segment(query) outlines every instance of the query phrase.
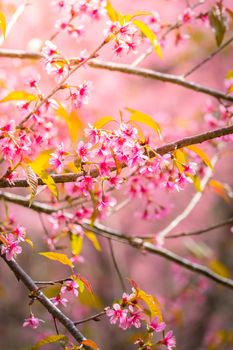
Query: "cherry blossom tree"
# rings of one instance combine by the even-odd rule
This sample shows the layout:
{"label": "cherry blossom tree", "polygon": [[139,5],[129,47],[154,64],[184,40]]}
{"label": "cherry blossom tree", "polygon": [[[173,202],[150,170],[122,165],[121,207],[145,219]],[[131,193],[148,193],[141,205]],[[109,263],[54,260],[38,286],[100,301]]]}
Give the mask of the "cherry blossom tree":
{"label": "cherry blossom tree", "polygon": [[[231,57],[233,14],[231,0],[204,1],[165,0],[144,2],[96,0],[13,1],[7,0],[0,3],[1,57],[0,81],[1,85],[0,105],[1,117],[0,131],[1,173],[0,183],[1,215],[0,248],[1,262],[18,280],[17,288],[26,288],[29,293],[24,305],[25,317],[17,324],[26,332],[40,335],[34,344],[28,343],[34,350],[46,346],[67,349],[104,349],[115,344],[108,339],[106,344],[97,333],[115,329],[125,348],[145,350],[182,348],[182,341],[175,338],[183,307],[186,312],[190,307],[183,306],[188,300],[204,305],[211,290],[218,285],[233,290],[230,268],[218,258],[218,246],[216,238],[210,248],[202,239],[204,234],[225,227],[229,234],[233,220],[231,216],[216,222],[213,214],[210,222],[194,223],[192,231],[179,231],[180,224],[191,217],[208,190],[217,193],[228,208],[233,204],[228,167],[232,159],[232,127],[233,77]],[[224,349],[233,344],[233,333],[218,326],[219,320],[207,328],[202,345],[209,349]],[[173,279],[159,290],[166,277],[158,266],[159,278],[152,278],[155,267],[149,266],[156,255],[169,263],[169,274]],[[130,260],[130,247],[134,249],[136,259],[152,256],[149,264],[145,258],[138,265],[135,259],[136,272],[131,275],[126,262]],[[109,253],[115,271],[110,271],[106,257]],[[118,288],[108,288],[112,274]],[[213,201],[207,198],[202,206],[213,207]],[[98,288],[106,294],[98,303]],[[185,195],[188,199],[187,205],[181,210]],[[141,78],[143,82],[136,87],[136,81]],[[213,74],[218,75],[217,81],[212,80]],[[171,250],[166,247],[174,241]],[[184,253],[174,253],[173,248]],[[161,105],[160,112],[153,112]],[[169,296],[169,287],[174,293]],[[183,112],[186,116],[179,120]],[[198,214],[201,218],[201,205]]]}

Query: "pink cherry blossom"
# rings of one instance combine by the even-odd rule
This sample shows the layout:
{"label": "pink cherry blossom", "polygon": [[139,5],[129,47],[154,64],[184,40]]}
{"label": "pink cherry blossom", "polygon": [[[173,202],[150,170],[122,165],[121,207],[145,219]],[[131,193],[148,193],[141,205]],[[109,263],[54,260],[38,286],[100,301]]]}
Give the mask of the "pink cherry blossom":
{"label": "pink cherry blossom", "polygon": [[65,282],[61,289],[61,293],[64,294],[62,293],[70,292],[74,294],[74,296],[76,296],[77,297],[79,293],[78,288],[79,290],[79,286],[78,283],[72,280],[70,280]]}
{"label": "pink cherry blossom", "polygon": [[40,322],[44,322],[44,321],[36,317],[32,314],[31,315],[29,318],[25,319],[24,324],[23,322],[23,327],[30,327],[34,329],[38,328]]}
{"label": "pink cherry blossom", "polygon": [[166,328],[166,324],[164,322],[160,322],[158,317],[154,317],[151,322],[150,321],[149,327],[155,331],[156,332],[161,332]]}
{"label": "pink cherry blossom", "polygon": [[109,306],[106,310],[106,314],[109,318],[110,316],[110,323],[112,324],[116,324],[118,321],[119,323],[119,327],[125,330],[126,329],[128,328],[127,317],[127,310],[122,310],[119,304],[115,303],[111,309]]}
{"label": "pink cherry blossom", "polygon": [[168,332],[167,332],[165,336],[161,342],[161,344],[164,344],[167,348],[167,350],[171,350],[176,347],[176,340],[174,336],[173,337],[173,333],[174,332],[170,331]]}

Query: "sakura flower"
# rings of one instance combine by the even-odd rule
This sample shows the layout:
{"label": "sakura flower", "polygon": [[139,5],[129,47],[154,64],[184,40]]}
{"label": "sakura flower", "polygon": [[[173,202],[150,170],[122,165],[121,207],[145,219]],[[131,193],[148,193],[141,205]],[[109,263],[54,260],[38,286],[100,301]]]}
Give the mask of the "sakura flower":
{"label": "sakura flower", "polygon": [[166,328],[166,324],[163,322],[159,322],[159,318],[158,317],[154,317],[150,323],[149,325],[152,330],[156,332],[161,332]]}
{"label": "sakura flower", "polygon": [[106,314],[109,318],[110,316],[110,323],[112,324],[117,324],[115,323],[119,322],[119,327],[123,329],[127,329],[128,328],[127,319],[127,310],[122,310],[119,304],[115,303],[112,308],[108,307],[107,309],[106,307]]}
{"label": "sakura flower", "polygon": [[51,298],[51,300],[54,304],[54,305],[58,306],[56,305],[61,305],[66,307],[68,302],[68,299],[64,298],[59,294],[55,297]]}
{"label": "sakura flower", "polygon": [[172,331],[169,331],[165,336],[161,342],[161,344],[164,344],[167,348],[167,350],[171,350],[176,347],[176,341]]}
{"label": "sakura flower", "polygon": [[32,313],[31,316],[29,318],[25,319],[24,324],[23,322],[23,327],[30,327],[34,329],[36,329],[39,325],[40,322],[44,322],[44,321],[38,318],[34,317],[34,316]]}
{"label": "sakura flower", "polygon": [[66,292],[71,292],[77,297],[79,293],[78,288],[79,290],[79,286],[78,283],[72,280],[68,281],[67,280],[63,286],[62,285],[61,292],[62,294]]}
{"label": "sakura flower", "polygon": [[181,23],[186,24],[186,23],[190,23],[193,18],[194,18],[195,14],[191,8],[188,8],[184,10],[183,14],[178,17],[179,21],[181,21]]}
{"label": "sakura flower", "polygon": [[8,234],[6,238],[6,245],[2,245],[1,248],[1,254],[5,254],[6,255],[6,259],[9,261],[16,258],[14,257],[18,256],[17,255],[22,253],[22,247],[19,246],[19,242],[16,240],[14,240],[14,235],[12,234]]}
{"label": "sakura flower", "polygon": [[26,231],[24,227],[22,226],[17,226],[17,227],[13,232],[13,233],[16,237],[19,243],[21,240],[22,242],[25,241]]}
{"label": "sakura flower", "polygon": [[142,312],[141,310],[136,310],[130,305],[129,307],[130,315],[127,320],[128,326],[129,327],[135,326],[133,327],[138,328],[142,327],[141,326]]}
{"label": "sakura flower", "polygon": [[80,141],[78,144],[76,151],[77,155],[80,157],[83,162],[87,162],[88,160],[88,156],[90,155],[90,151],[89,151],[92,146],[92,144],[90,143],[85,144],[84,141]]}

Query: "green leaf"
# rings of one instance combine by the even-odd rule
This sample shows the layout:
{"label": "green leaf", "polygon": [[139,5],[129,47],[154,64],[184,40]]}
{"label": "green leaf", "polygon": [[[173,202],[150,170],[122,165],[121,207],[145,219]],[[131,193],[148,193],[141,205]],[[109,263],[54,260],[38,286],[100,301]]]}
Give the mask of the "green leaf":
{"label": "green leaf", "polygon": [[130,121],[140,122],[141,123],[150,127],[151,128],[156,131],[156,132],[159,136],[161,139],[161,130],[159,125],[152,117],[147,114],[140,112],[140,111],[129,108],[127,108],[125,109],[132,113],[130,117]]}
{"label": "green leaf", "polygon": [[79,255],[81,253],[83,244],[83,238],[79,235],[71,234],[71,249],[73,254],[75,255]]}
{"label": "green leaf", "polygon": [[210,160],[208,157],[205,152],[195,145],[189,145],[191,146],[187,146],[187,148],[197,154],[202,160],[212,171],[214,170]]}
{"label": "green leaf", "polygon": [[100,118],[94,125],[94,127],[97,129],[101,129],[107,124],[110,122],[111,122],[115,121],[113,117],[109,116],[107,116]]}
{"label": "green leaf", "polygon": [[53,252],[42,252],[38,254],[41,255],[51,260],[54,260],[59,262],[65,265],[67,265],[71,267],[72,269],[73,265],[70,259],[64,254]]}
{"label": "green leaf", "polygon": [[215,34],[215,39],[218,47],[219,46],[220,46],[224,38],[224,37],[226,30],[226,19],[223,14],[221,5],[216,5],[216,6],[212,8],[208,15],[210,24]]}
{"label": "green leaf", "polygon": [[1,12],[0,13],[0,28],[3,34],[3,36],[5,41],[6,35],[6,27],[7,27],[5,15]]}
{"label": "green leaf", "polygon": [[160,58],[162,58],[162,53],[161,48],[160,46],[157,38],[153,31],[150,28],[150,27],[143,22],[139,20],[134,20],[133,22],[137,27],[150,41],[152,45],[155,50],[155,51]]}
{"label": "green leaf", "polygon": [[26,101],[31,102],[29,101],[37,100],[38,98],[36,95],[29,93],[21,91],[13,91],[15,92],[11,92],[6,96],[2,99],[0,101],[1,103],[5,102],[16,101]]}
{"label": "green leaf", "polygon": [[63,335],[50,335],[52,336],[48,336],[37,342],[31,349],[32,350],[36,350],[40,348],[45,345],[61,341],[67,341],[67,337]]}

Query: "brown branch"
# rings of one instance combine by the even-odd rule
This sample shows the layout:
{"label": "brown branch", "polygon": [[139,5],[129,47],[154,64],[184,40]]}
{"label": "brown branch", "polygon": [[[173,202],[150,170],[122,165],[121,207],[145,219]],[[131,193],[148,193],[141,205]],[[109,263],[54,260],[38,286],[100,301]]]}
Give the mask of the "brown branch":
{"label": "brown branch", "polygon": [[[166,249],[145,241],[138,237],[134,237],[124,234],[118,232],[104,226],[104,225],[97,223],[93,226],[87,219],[81,224],[77,223],[85,229],[94,232],[95,234],[103,236],[107,238],[113,239],[118,241],[129,245],[144,252],[148,252],[162,257],[169,261],[171,261],[191,271],[195,272],[208,278],[228,288],[233,289],[233,280],[225,278],[214,272],[207,267],[200,264],[194,263]],[[0,193],[0,198],[3,198],[7,201],[27,207],[29,206],[29,201],[22,196],[17,195],[15,203],[13,198],[13,194]],[[37,203],[35,201],[29,209],[50,214],[55,210],[50,206],[50,213],[47,205],[44,210],[42,203]],[[67,213],[66,215],[72,217],[72,214]]]}
{"label": "brown branch", "polygon": [[[143,68],[135,68],[130,65],[125,64],[121,64],[113,62],[103,62],[99,60],[94,59],[88,63],[90,67],[107,70],[120,72],[132,75],[142,76],[143,77],[170,83],[181,86],[188,89],[215,97],[215,98],[233,102],[233,97],[225,94],[226,93],[207,87],[203,86],[197,83],[191,82],[187,80],[182,76],[173,75],[160,72],[149,69]],[[0,49],[0,57],[4,57],[26,59],[39,59],[44,57],[41,53],[28,52],[20,50]],[[66,79],[60,83],[45,99],[46,100],[52,96],[56,92],[57,92],[64,83]],[[71,58],[70,61],[73,64],[77,64],[77,58]],[[88,58],[83,64],[90,60],[90,59],[94,57],[92,53]],[[71,74],[79,68],[80,64],[69,73]],[[30,117],[27,116],[25,119]],[[35,111],[31,112],[34,113]]]}
{"label": "brown branch", "polygon": [[[49,298],[46,297],[43,293],[38,287],[33,280],[22,268],[15,260],[7,260],[4,255],[1,255],[2,258],[6,263],[12,271],[18,280],[22,282],[27,288],[36,298],[47,310],[51,315],[59,321],[76,340],[80,343],[86,339],[82,333],[77,329],[74,323],[51,302]],[[86,349],[90,349],[87,346]]]}
{"label": "brown branch", "polygon": [[233,218],[231,218],[227,220],[214,225],[210,226],[206,228],[194,231],[189,232],[185,232],[177,234],[170,235],[164,238],[169,239],[182,237],[191,236],[200,235],[214,230],[218,228],[220,228],[228,225],[233,224]]}
{"label": "brown branch", "polygon": [[192,82],[185,80],[183,76],[179,76],[160,72],[149,69],[143,68],[135,68],[129,65],[125,64],[121,64],[113,62],[103,62],[98,60],[94,60],[89,62],[89,66],[96,68],[109,70],[112,71],[116,71],[121,72],[126,74],[135,75],[143,77],[170,83],[181,86],[194,91],[209,95],[216,98],[228,101],[233,102],[233,97],[225,94],[226,93],[207,87],[203,86],[197,83]]}
{"label": "brown branch", "polygon": [[[233,125],[226,127],[207,132],[193,136],[184,138],[175,142],[169,143],[154,150],[149,152],[150,159],[151,158],[155,157],[156,153],[162,155],[173,151],[181,148],[211,140],[226,135],[233,134]],[[85,173],[81,172],[79,173],[52,174],[51,175],[55,183],[59,183],[74,182]],[[30,187],[26,179],[16,179],[12,185],[7,179],[2,178],[0,181],[0,188],[17,187]],[[91,171],[91,176],[95,178],[99,175],[98,170]],[[38,185],[44,185],[44,182],[40,179],[38,179]]]}

